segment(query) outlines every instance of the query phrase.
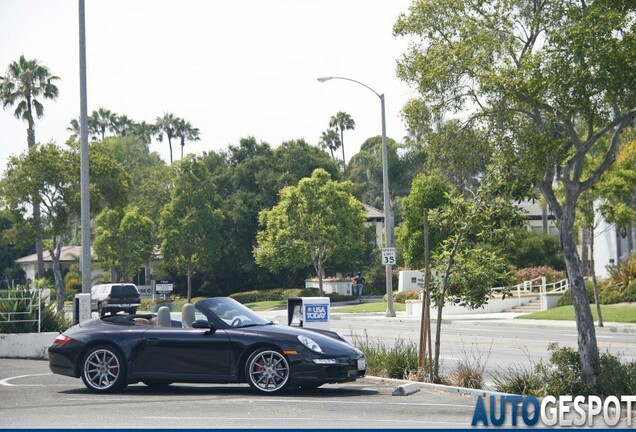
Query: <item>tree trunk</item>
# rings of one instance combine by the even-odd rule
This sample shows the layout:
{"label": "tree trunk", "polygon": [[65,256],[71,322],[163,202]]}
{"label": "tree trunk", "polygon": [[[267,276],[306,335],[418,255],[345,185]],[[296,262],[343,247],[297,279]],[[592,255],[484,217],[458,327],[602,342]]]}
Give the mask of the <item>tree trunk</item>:
{"label": "tree trunk", "polygon": [[344,149],[343,130],[342,128],[340,132],[341,138],[341,145],[343,161],[343,174],[346,170],[345,153]]}
{"label": "tree trunk", "polygon": [[591,272],[594,290],[595,304],[596,304],[598,319],[598,327],[604,327],[602,316],[600,301],[599,289],[595,273],[594,247],[595,242],[594,239],[594,228],[593,224],[590,228],[590,253],[591,257],[590,261],[591,265]]}
{"label": "tree trunk", "polygon": [[117,282],[117,276],[115,268],[111,267],[109,273],[109,279],[111,283],[113,283]]}
{"label": "tree trunk", "polygon": [[189,303],[191,302],[192,294],[191,286],[192,268],[192,264],[190,259],[188,259],[187,264],[187,302]]}
{"label": "tree trunk", "polygon": [[324,270],[321,262],[319,262],[318,264],[318,268],[319,288],[319,296],[322,297],[324,296],[323,285],[323,272]]}
{"label": "tree trunk", "polygon": [[56,290],[57,312],[59,314],[64,313],[64,304],[65,290],[64,281],[60,267],[60,257],[61,253],[62,243],[61,239],[58,240],[56,245],[55,243],[56,241],[54,236],[53,243],[54,241],[54,249],[49,250],[51,257],[55,284]]}
{"label": "tree trunk", "polygon": [[[33,217],[36,228],[36,246],[37,268],[37,277],[40,278],[44,277],[45,272],[43,256],[44,247],[43,246],[43,240],[41,232],[41,220],[40,203],[38,197],[34,196],[33,199]],[[27,132],[27,139],[28,149],[34,148],[36,143],[35,140],[35,133],[33,120],[29,120]],[[31,102],[28,102],[29,112],[31,114]]]}
{"label": "tree trunk", "polygon": [[169,145],[170,155],[170,165],[172,165],[173,159],[173,155],[171,142],[171,138],[172,137],[168,136]]}
{"label": "tree trunk", "polygon": [[566,197],[566,202],[559,221],[559,236],[565,260],[575,313],[578,336],[578,341],[581,369],[581,380],[590,385],[593,391],[598,393],[599,387],[597,368],[599,360],[599,356],[594,324],[583,277],[580,259],[576,248],[574,230],[575,206],[570,197]]}

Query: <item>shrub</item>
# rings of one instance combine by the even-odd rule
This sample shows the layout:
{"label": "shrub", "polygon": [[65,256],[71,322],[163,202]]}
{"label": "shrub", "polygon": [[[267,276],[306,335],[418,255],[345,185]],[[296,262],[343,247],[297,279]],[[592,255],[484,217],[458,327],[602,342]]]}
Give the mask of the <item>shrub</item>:
{"label": "shrub", "polygon": [[622,294],[622,301],[627,302],[636,302],[636,281],[632,281]]}
{"label": "shrub", "polygon": [[280,301],[285,300],[290,297],[310,297],[319,295],[317,289],[311,288],[308,289],[296,288],[289,289],[279,288],[274,289],[256,290],[231,294],[230,297],[238,301],[243,304],[265,301]]}
{"label": "shrub", "polygon": [[516,267],[521,268],[525,267],[548,266],[560,270],[565,269],[565,264],[559,243],[558,237],[544,233],[539,233],[522,228],[515,231],[514,237],[515,241],[507,243],[503,248],[507,260]]}
{"label": "shrub", "polygon": [[496,372],[492,376],[496,391],[522,395],[539,395],[542,383],[538,375],[534,371],[534,365],[529,366],[523,365],[510,365]]}
{"label": "shrub", "polygon": [[398,338],[392,346],[387,346],[381,341],[371,341],[366,333],[364,337],[353,335],[353,344],[359,349],[364,352],[367,362],[367,374],[371,375],[397,379],[412,379],[418,376],[418,356],[419,352],[417,344],[412,341],[406,341]]}
{"label": "shrub", "polygon": [[602,290],[599,295],[599,302],[604,305],[611,304],[619,303],[623,301],[621,293],[614,291],[606,290]]}
{"label": "shrub", "polygon": [[[30,333],[38,331],[38,324],[37,320],[38,316],[37,302],[38,296],[37,291],[31,291],[24,289],[12,290],[12,294],[20,298],[19,300],[4,301],[0,301],[0,333]],[[72,323],[61,314],[56,314],[56,304],[53,302],[47,307],[42,299],[40,306],[40,332],[60,332],[70,327]],[[24,321],[18,322],[13,322],[9,321],[9,314],[19,314],[19,319]]]}
{"label": "shrub", "polygon": [[[419,300],[421,291],[417,290],[408,290],[406,291],[401,291],[393,292],[393,298],[394,302],[399,303],[405,303],[406,300]],[[387,298],[386,293],[383,298],[383,301],[386,302]]]}
{"label": "shrub", "polygon": [[627,289],[632,282],[636,281],[636,253],[633,253],[625,259],[619,261],[617,265],[608,267],[609,276],[608,281],[608,288],[615,291],[622,292]]}
{"label": "shrub", "polygon": [[[589,384],[581,381],[580,372],[579,353],[571,347],[560,347],[555,343],[551,343],[548,348],[551,352],[549,364],[539,363],[536,369],[540,379],[543,384],[539,395],[550,395],[569,394],[586,396],[593,393]],[[636,390],[636,361],[622,364],[619,358],[605,351],[600,355],[599,374],[602,396],[635,394]]]}
{"label": "shrub", "polygon": [[545,276],[547,283],[557,282],[558,281],[566,278],[566,275],[564,271],[555,270],[554,268],[546,266],[540,266],[536,267],[532,267],[524,268],[517,269],[516,273],[517,277],[517,282],[520,283],[526,280],[530,280]]}
{"label": "shrub", "polygon": [[[568,289],[559,299],[556,306],[567,306],[573,304],[572,299],[571,290]],[[593,283],[590,281],[585,281],[586,289],[589,303],[592,304],[595,302],[594,293]]]}

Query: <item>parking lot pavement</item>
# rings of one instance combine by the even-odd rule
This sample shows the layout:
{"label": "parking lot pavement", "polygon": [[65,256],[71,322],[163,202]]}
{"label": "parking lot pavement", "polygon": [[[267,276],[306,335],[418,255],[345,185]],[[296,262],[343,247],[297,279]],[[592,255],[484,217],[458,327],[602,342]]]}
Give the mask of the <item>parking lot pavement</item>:
{"label": "parking lot pavement", "polygon": [[0,406],[0,428],[82,428],[340,428],[349,429],[372,428],[388,429],[397,428],[469,428],[476,399],[473,395],[452,394],[425,388],[408,396],[392,396],[396,383],[390,380],[364,379],[349,384],[329,385],[313,390],[293,390],[277,395],[265,396],[254,393],[247,385],[195,385],[175,384],[160,391],[141,384],[129,386],[124,392],[110,395],[96,395],[87,391],[79,379],[49,374],[47,362],[34,360],[0,359],[0,392],[3,402]]}

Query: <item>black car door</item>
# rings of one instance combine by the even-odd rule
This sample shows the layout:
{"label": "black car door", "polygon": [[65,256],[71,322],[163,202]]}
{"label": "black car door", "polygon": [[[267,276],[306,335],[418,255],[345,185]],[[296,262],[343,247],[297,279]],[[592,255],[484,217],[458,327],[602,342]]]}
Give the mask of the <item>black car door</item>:
{"label": "black car door", "polygon": [[131,365],[133,373],[139,377],[177,381],[206,382],[231,382],[236,380],[236,356],[226,332],[222,330],[211,331],[206,329],[163,327],[153,327],[146,331],[141,342],[135,361]]}

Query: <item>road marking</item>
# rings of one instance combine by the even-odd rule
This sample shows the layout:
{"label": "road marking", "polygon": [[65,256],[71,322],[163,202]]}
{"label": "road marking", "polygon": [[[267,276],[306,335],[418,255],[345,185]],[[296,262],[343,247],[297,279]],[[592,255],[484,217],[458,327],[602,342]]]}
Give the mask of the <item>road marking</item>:
{"label": "road marking", "polygon": [[[252,417],[196,417],[158,416],[145,416],[144,419],[153,420],[194,420],[198,421],[202,420],[215,421],[251,421],[255,419]],[[437,421],[428,419],[418,420],[383,419],[382,419],[373,419],[373,422],[390,423],[421,424],[457,425],[466,427],[466,423]],[[258,421],[275,421],[279,422],[292,421],[319,421],[324,422],[324,417],[315,417],[317,418],[303,417],[296,418],[290,417],[272,417],[266,418],[262,417],[258,417]],[[369,419],[360,419],[348,418],[342,421],[352,422],[363,422],[367,423]]]}
{"label": "road marking", "polygon": [[9,381],[16,379],[24,378],[29,377],[39,376],[54,375],[51,373],[45,373],[41,374],[37,374],[25,375],[10,377],[0,380],[0,385],[7,386],[22,386],[20,387],[29,386],[44,386],[41,384],[11,384]]}

